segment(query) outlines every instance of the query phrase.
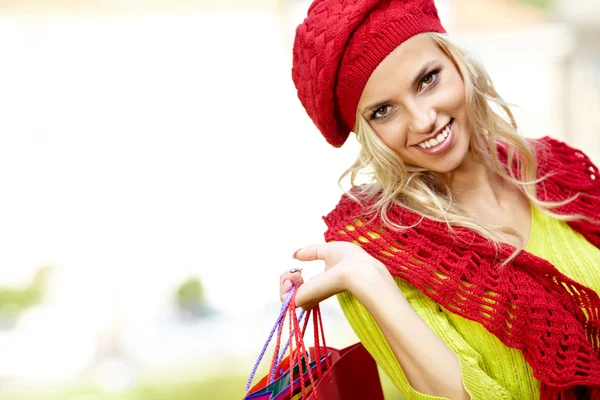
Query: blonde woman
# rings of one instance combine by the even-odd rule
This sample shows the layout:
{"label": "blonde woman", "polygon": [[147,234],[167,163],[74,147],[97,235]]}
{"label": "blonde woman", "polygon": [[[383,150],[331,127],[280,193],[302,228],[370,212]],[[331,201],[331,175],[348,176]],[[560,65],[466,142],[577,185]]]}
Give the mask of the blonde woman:
{"label": "blonde woman", "polygon": [[[326,218],[326,243],[307,246],[293,255],[300,261],[325,260],[325,271],[304,283],[299,270],[284,272],[280,278],[281,295],[298,283],[297,305],[307,308],[336,294],[346,317],[362,342],[400,391],[407,399],[600,399],[600,214],[600,177],[597,169],[583,153],[551,138],[527,141],[519,135],[511,112],[499,96],[484,69],[447,38],[432,0],[316,0],[295,35],[293,77],[302,104],[328,143],[339,148],[353,131],[362,146],[357,160],[348,170],[353,187]],[[355,177],[364,170],[373,178],[368,185],[354,185]]]}

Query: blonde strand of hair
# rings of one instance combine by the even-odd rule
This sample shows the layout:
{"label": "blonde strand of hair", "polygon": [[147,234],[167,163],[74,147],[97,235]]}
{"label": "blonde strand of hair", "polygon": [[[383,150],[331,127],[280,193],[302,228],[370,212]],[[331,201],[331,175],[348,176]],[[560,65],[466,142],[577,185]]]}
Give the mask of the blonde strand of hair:
{"label": "blonde strand of hair", "polygon": [[[508,229],[496,226],[488,226],[475,220],[462,210],[453,198],[451,190],[440,178],[437,173],[403,163],[399,156],[386,146],[377,136],[363,116],[357,113],[357,122],[354,130],[361,145],[357,159],[340,177],[339,184],[349,176],[352,189],[346,193],[356,201],[369,206],[368,211],[378,215],[386,227],[397,230],[410,228],[393,222],[387,214],[392,206],[398,205],[427,218],[446,223],[451,233],[453,227],[463,227],[476,232],[487,239],[498,249],[507,233],[517,236],[521,243],[503,264],[512,260],[526,245],[522,237]],[[497,92],[487,72],[479,62],[471,57],[442,34],[427,33],[455,63],[464,82],[467,115],[472,131],[470,149],[474,155],[485,162],[488,168],[510,183],[518,186],[537,209],[560,220],[573,220],[579,217],[559,215],[552,212],[553,208],[563,205],[573,199],[567,199],[561,202],[544,202],[536,196],[536,185],[542,182],[545,177],[538,178],[536,153],[529,142],[520,135],[515,118],[510,109],[512,105],[505,102]],[[505,165],[501,160],[498,147],[500,142],[506,147],[507,160]],[[357,184],[358,176],[366,173],[372,181],[365,185]]]}

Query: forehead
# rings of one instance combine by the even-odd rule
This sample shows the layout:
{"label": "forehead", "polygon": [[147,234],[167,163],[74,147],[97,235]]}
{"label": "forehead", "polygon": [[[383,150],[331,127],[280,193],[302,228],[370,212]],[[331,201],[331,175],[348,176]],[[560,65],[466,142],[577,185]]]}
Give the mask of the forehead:
{"label": "forehead", "polygon": [[390,92],[400,89],[405,90],[409,89],[417,74],[426,63],[433,61],[440,61],[448,57],[445,54],[431,38],[427,35],[420,34],[408,39],[395,49],[379,64],[370,77],[363,91],[359,104],[363,105],[364,102],[369,101],[376,100],[381,97],[389,97]]}

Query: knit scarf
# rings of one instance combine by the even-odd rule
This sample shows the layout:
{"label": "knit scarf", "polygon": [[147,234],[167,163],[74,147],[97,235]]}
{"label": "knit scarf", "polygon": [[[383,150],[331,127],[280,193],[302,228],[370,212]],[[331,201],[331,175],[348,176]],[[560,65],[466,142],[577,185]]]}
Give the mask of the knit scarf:
{"label": "knit scarf", "polygon": [[[384,263],[392,275],[405,279],[449,311],[481,324],[507,346],[521,351],[541,385],[540,400],[600,399],[600,300],[598,294],[561,273],[548,261],[523,251],[507,265],[500,265],[515,249],[504,245],[498,250],[486,239],[469,229],[457,227],[452,234],[446,224],[422,217],[399,206],[390,209],[389,218],[396,223],[413,227],[399,231],[386,228],[378,217],[367,215],[361,205],[344,195],[334,210],[324,218],[328,228],[325,234],[326,241],[349,241],[360,245],[370,254]],[[553,211],[565,215],[580,215],[586,218],[568,224],[595,246],[600,248],[600,224],[593,221],[600,221],[600,174],[587,156],[561,142],[547,137],[534,142],[538,158],[538,176],[547,178],[536,185],[538,198],[548,201],[565,200],[579,193],[576,199]]]}

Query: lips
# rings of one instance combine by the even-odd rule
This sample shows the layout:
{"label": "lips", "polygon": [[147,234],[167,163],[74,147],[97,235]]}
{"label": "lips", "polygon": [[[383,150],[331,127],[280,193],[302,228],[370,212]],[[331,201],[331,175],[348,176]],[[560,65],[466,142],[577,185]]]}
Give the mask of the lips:
{"label": "lips", "polygon": [[452,118],[449,123],[444,127],[442,131],[432,138],[425,140],[418,144],[421,148],[426,149],[432,148],[437,146],[443,143],[448,137],[450,133],[452,123],[454,122]]}
{"label": "lips", "polygon": [[431,136],[427,139],[416,145],[414,145],[417,150],[429,156],[440,156],[444,154],[452,148],[455,138],[457,126],[456,127],[452,118],[447,125],[435,134],[435,136]]}

